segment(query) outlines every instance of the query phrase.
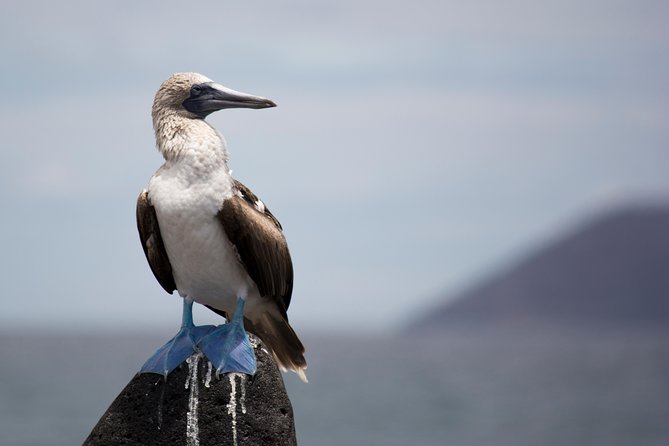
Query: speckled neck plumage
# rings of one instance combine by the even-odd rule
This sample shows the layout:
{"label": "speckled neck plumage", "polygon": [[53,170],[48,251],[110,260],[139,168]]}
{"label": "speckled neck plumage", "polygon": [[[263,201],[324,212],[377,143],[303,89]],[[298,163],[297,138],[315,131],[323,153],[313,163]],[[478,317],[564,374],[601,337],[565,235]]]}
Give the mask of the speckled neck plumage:
{"label": "speckled neck plumage", "polygon": [[168,163],[179,162],[184,162],[203,169],[219,168],[228,163],[228,150],[223,136],[215,129],[202,119],[194,119],[169,111],[159,111],[153,117],[156,142],[158,148]]}

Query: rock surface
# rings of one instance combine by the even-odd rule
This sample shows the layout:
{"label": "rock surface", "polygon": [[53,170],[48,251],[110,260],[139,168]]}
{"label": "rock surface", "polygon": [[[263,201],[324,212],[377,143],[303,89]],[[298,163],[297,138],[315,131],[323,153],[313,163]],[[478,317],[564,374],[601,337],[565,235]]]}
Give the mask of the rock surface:
{"label": "rock surface", "polygon": [[157,374],[137,374],[114,401],[85,440],[84,445],[232,445],[236,446],[251,445],[296,445],[293,410],[285,389],[281,374],[270,355],[262,347],[262,343],[252,336],[259,368],[254,376],[239,374],[226,374],[217,379],[207,360],[199,354],[193,355],[167,376],[167,380]]}

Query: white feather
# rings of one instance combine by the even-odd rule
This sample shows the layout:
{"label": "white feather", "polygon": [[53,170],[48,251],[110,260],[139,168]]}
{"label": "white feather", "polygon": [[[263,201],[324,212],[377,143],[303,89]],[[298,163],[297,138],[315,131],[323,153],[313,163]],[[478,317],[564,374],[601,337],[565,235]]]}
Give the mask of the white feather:
{"label": "white feather", "polygon": [[[199,303],[213,306],[232,314],[238,297],[247,298],[246,314],[251,314],[262,301],[255,285],[239,261],[238,255],[225,233],[221,223],[216,217],[225,199],[234,196],[233,183],[227,164],[227,149],[224,141],[217,132],[202,120],[190,120],[187,124],[190,137],[179,146],[175,146],[173,139],[166,154],[167,161],[152,177],[148,186],[149,198],[156,211],[161,233],[172,268],[178,292],[183,297],[189,297]],[[158,140],[159,146],[162,150],[162,141]]]}

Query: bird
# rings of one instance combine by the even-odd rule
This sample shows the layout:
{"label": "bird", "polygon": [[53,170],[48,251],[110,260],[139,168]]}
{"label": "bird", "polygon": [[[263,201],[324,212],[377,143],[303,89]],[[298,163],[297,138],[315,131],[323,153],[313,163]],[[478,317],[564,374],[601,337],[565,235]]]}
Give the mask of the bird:
{"label": "bird", "polygon": [[[224,137],[204,119],[215,111],[231,108],[263,109],[277,106],[272,100],[226,88],[197,72],[174,73],[160,85],[153,102],[152,118],[157,148],[166,160],[150,179],[147,187],[139,195],[136,208],[137,225],[141,243],[150,268],[162,288],[171,295],[175,290],[183,300],[182,323],[178,333],[145,362],[140,372],[167,375],[192,354],[202,352],[211,363],[218,374],[235,372],[253,375],[257,368],[255,355],[247,333],[252,333],[259,338],[282,370],[292,370],[306,383],[305,348],[288,321],[287,313],[293,288],[293,265],[282,226],[263,201],[246,186],[231,176],[228,150]],[[195,326],[191,309],[195,301],[225,318],[227,322],[218,326]]]}

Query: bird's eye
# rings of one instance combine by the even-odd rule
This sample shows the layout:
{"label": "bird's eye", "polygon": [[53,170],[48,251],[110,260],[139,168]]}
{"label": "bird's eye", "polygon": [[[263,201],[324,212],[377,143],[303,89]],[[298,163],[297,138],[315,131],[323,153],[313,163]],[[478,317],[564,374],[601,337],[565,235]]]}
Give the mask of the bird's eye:
{"label": "bird's eye", "polygon": [[202,91],[202,87],[198,85],[195,85],[191,87],[191,94],[192,96],[196,96],[200,95]]}

